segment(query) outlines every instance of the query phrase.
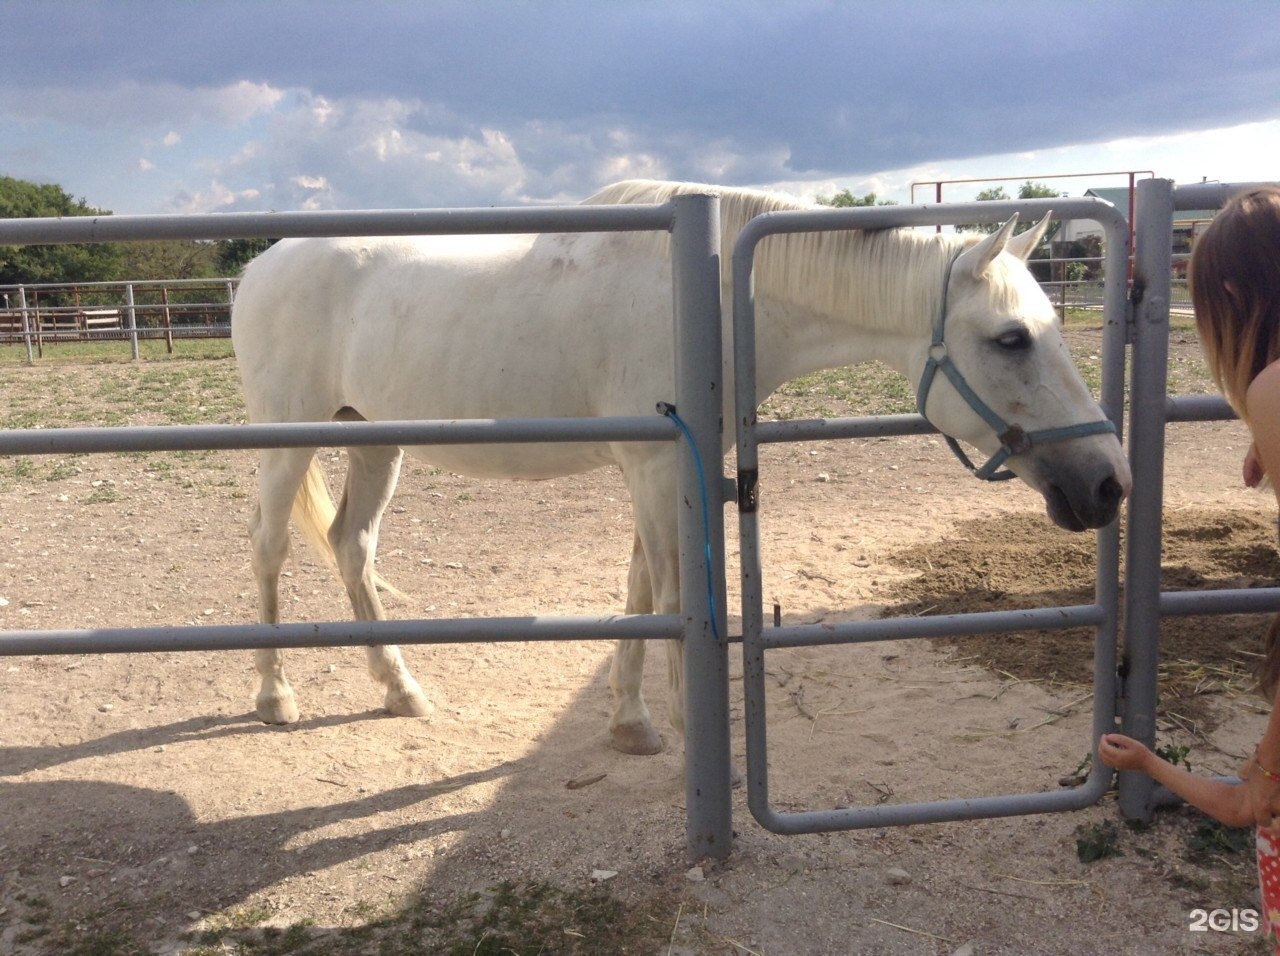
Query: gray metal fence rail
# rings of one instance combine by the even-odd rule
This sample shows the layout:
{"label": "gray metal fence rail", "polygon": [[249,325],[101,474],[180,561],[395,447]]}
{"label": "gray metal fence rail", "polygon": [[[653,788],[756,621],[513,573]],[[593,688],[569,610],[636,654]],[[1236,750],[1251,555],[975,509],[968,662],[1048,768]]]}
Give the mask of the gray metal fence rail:
{"label": "gray metal fence rail", "polygon": [[[687,839],[690,856],[727,856],[731,843],[727,644],[714,636],[706,582],[709,556],[723,608],[723,509],[716,507],[708,529],[692,509],[680,508],[681,613],[676,615],[332,622],[307,624],[0,632],[0,656],[278,647],[570,639],[681,639],[685,642]],[[582,206],[498,209],[288,213],[0,220],[0,245],[171,239],[664,230],[672,235],[676,394],[672,396],[708,468],[721,461],[721,343],[719,203],[715,196],[688,194],[662,205]],[[674,422],[655,413],[654,418],[502,420],[498,421],[343,423],[0,431],[0,454],[186,449],[292,447],[329,444],[412,444],[531,441],[676,440],[681,444],[679,494],[686,502],[700,499],[698,465]],[[709,493],[719,502],[724,480],[722,463],[708,475]]]}
{"label": "gray metal fence rail", "polygon": [[759,468],[758,445],[768,442],[930,432],[934,429],[919,415],[782,423],[756,423],[753,267],[755,246],[766,236],[783,233],[1001,221],[1016,211],[1037,218],[1052,209],[1055,217],[1097,220],[1107,232],[1107,256],[1101,406],[1119,428],[1122,423],[1126,302],[1125,277],[1129,232],[1124,218],[1110,203],[1086,198],[826,211],[769,213],[750,222],[737,240],[733,254],[733,282],[738,461],[740,480],[740,535],[748,801],[752,814],[765,828],[782,833],[813,832],[1077,809],[1095,803],[1107,790],[1113,777],[1107,767],[1095,766],[1084,785],[1066,790],[854,808],[781,813],[769,804],[767,729],[764,671],[765,651],[778,648],[1091,625],[1095,627],[1093,739],[1115,725],[1119,560],[1118,522],[1099,532],[1095,604],[1080,606],[774,628],[764,628],[758,517],[753,486]]}

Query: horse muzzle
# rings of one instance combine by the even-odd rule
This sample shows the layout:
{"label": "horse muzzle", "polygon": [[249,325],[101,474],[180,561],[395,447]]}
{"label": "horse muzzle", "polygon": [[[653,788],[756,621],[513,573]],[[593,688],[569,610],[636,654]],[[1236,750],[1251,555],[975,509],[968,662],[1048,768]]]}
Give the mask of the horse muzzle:
{"label": "horse muzzle", "polygon": [[1047,512],[1051,520],[1063,529],[1076,532],[1104,527],[1115,520],[1122,502],[1128,493],[1130,482],[1127,468],[1121,458],[1119,469],[1109,461],[1099,461],[1091,467],[1087,461],[1080,467],[1064,470],[1053,468],[1037,469],[1043,477],[1038,484],[1046,503]]}

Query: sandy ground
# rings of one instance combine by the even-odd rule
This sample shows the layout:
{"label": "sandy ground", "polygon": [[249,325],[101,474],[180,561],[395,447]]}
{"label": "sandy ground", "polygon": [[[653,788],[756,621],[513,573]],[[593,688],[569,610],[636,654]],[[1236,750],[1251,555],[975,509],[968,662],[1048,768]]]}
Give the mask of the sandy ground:
{"label": "sandy ground", "polygon": [[[735,849],[729,861],[692,871],[685,850],[681,747],[660,718],[668,748],[654,758],[626,757],[607,747],[608,645],[557,643],[406,648],[406,657],[438,707],[428,720],[387,718],[357,649],[292,651],[288,665],[303,715],[292,727],[263,727],[253,716],[254,675],[246,652],[4,658],[0,668],[0,953],[53,952],[32,927],[120,916],[157,951],[182,951],[183,933],[251,912],[271,925],[355,926],[412,898],[445,899],[504,880],[542,880],[586,890],[596,870],[612,872],[606,888],[662,920],[663,952],[791,954],[875,953],[1115,953],[1241,952],[1256,946],[1247,933],[1189,931],[1193,909],[1254,907],[1248,862],[1198,863],[1187,850],[1200,819],[1186,810],[1163,812],[1145,833],[1119,828],[1119,855],[1086,865],[1076,855],[1082,829],[1120,819],[1113,799],[1076,813],[798,837],[778,837],[758,827],[735,791]],[[770,759],[775,807],[803,809],[1056,789],[1089,752],[1089,688],[982,666],[992,656],[918,641],[769,654]],[[0,626],[10,629],[251,621],[256,616],[244,529],[254,484],[254,456],[234,453],[165,465],[134,456],[85,457],[68,476],[5,482],[0,494]],[[992,487],[969,479],[937,441],[914,438],[770,448],[762,467],[767,601],[778,601],[787,623],[869,615],[920,597],[932,551],[971,542],[980,562],[989,530],[1014,527],[1024,554],[1083,541],[1051,527],[1035,494],[1015,483]],[[384,526],[380,568],[408,597],[387,602],[392,617],[608,613],[622,609],[631,535],[628,503],[615,471],[517,488],[444,474],[410,463]],[[1232,527],[1274,529],[1274,505],[1237,487],[1244,432],[1233,426],[1179,426],[1171,435],[1166,491],[1171,519],[1192,527],[1217,514],[1204,540],[1246,553],[1257,541],[1232,538]],[[1202,693],[1201,724],[1166,720],[1167,740],[1189,744],[1196,770],[1231,772],[1261,730],[1266,716],[1246,694]],[[289,620],[345,619],[348,610],[338,581],[300,544],[282,593]],[[665,654],[651,649],[645,691],[655,716],[665,712]],[[740,680],[732,687],[735,760],[743,764]],[[614,952],[609,939],[577,941],[578,952]]]}

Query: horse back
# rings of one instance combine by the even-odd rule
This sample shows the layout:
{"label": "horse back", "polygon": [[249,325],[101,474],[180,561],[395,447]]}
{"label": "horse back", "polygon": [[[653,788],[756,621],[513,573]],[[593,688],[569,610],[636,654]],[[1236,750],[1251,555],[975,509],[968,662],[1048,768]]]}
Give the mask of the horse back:
{"label": "horse back", "polygon": [[233,336],[251,415],[255,420],[324,419],[346,405],[370,419],[528,417],[646,413],[671,390],[671,293],[669,264],[626,235],[307,239],[279,242],[248,266],[233,309]]}

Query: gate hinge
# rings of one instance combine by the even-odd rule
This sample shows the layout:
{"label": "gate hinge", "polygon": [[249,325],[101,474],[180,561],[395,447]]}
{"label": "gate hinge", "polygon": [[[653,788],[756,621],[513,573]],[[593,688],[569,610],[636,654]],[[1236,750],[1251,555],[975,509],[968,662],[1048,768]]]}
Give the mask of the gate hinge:
{"label": "gate hinge", "polygon": [[1145,297],[1146,281],[1142,275],[1135,275],[1132,281],[1129,294],[1125,300],[1124,322],[1125,326],[1125,344],[1130,346],[1134,343],[1136,335],[1136,320],[1138,309]]}
{"label": "gate hinge", "polygon": [[737,488],[738,509],[740,513],[755,513],[758,507],[758,469],[740,469],[738,473]]}

